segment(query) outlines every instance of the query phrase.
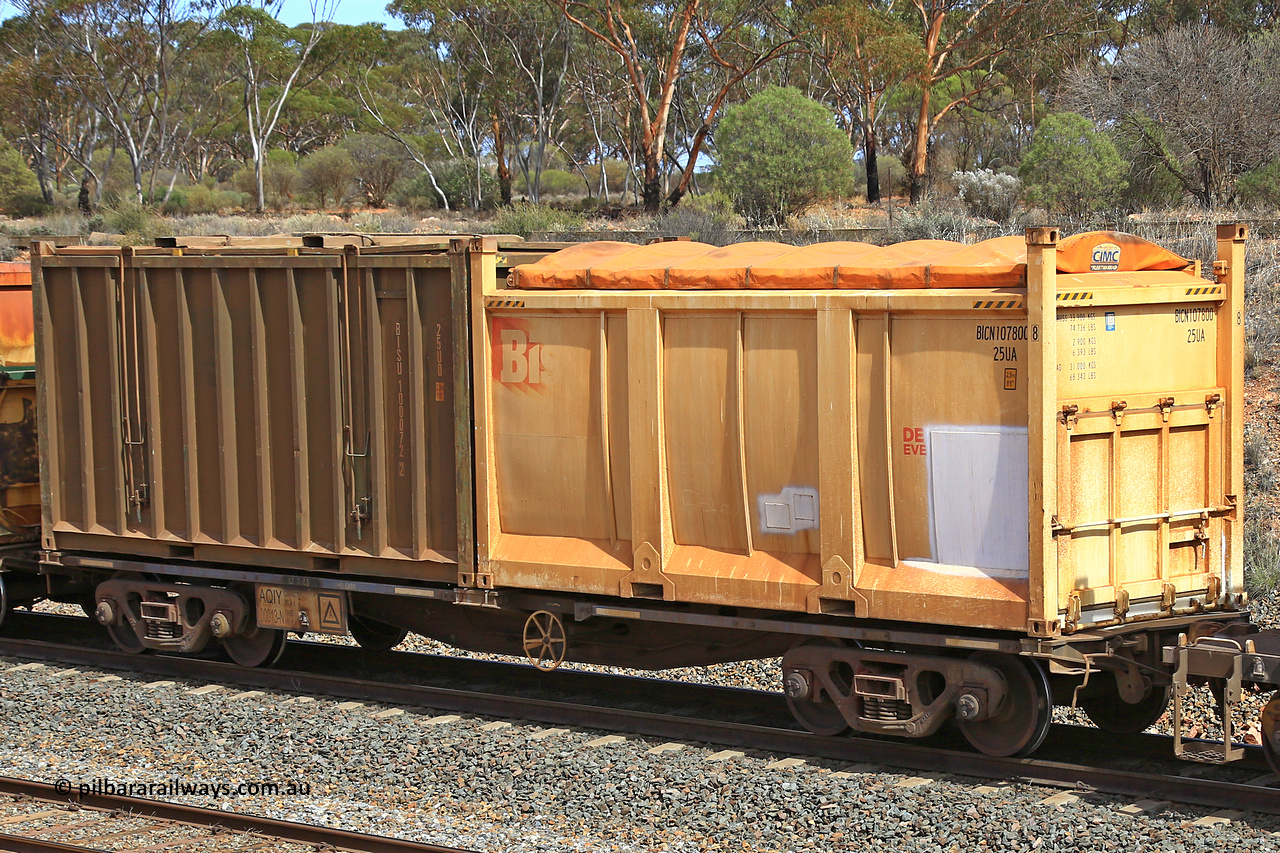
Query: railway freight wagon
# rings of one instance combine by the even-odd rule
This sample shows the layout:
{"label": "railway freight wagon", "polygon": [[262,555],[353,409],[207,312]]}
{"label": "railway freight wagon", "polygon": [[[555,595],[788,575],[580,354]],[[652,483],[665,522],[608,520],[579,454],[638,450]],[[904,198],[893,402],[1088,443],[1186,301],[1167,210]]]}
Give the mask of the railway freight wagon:
{"label": "railway freight wagon", "polygon": [[[5,562],[33,569],[30,544],[38,540],[40,520],[39,466],[36,439],[36,395],[34,333],[31,306],[31,266],[26,263],[0,263],[0,556]],[[23,582],[20,587],[38,585]],[[6,592],[0,586],[0,598]]]}
{"label": "railway freight wagon", "polygon": [[[969,246],[947,243],[704,246],[686,241],[561,247],[484,239],[360,246],[348,238],[311,238],[302,245],[205,247],[177,240],[154,249],[37,248],[35,280],[43,495],[43,571],[80,597],[124,649],[196,651],[215,640],[245,666],[272,663],[290,632],[351,632],[363,645],[389,647],[411,629],[473,650],[524,653],[545,668],[565,659],[656,668],[783,654],[784,690],[799,721],[817,733],[856,730],[925,737],[953,718],[978,750],[1025,755],[1044,739],[1054,701],[1078,701],[1102,727],[1137,732],[1157,717],[1190,670],[1176,650],[1249,630],[1242,592],[1243,227],[1222,228],[1212,280],[1191,262],[1128,234],[1088,233],[1061,240],[1052,228]],[[1238,697],[1241,676],[1211,672],[1228,681],[1227,713]]]}

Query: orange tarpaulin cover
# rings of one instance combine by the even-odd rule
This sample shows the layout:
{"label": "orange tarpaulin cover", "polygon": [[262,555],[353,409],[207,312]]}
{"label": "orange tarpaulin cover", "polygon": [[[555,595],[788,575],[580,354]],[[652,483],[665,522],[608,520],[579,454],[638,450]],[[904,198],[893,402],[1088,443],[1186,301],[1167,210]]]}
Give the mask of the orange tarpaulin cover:
{"label": "orange tarpaulin cover", "polygon": [[1191,265],[1187,260],[1155,244],[1133,235],[1121,232],[1101,231],[1083,233],[1063,239],[1058,246],[1056,269],[1061,272],[1074,273],[1117,271],[1172,270],[1184,269]]}
{"label": "orange tarpaulin cover", "polygon": [[[688,241],[655,243],[647,246],[605,241],[576,245],[549,255],[535,263],[514,267],[509,280],[514,288],[618,289],[800,289],[837,288],[862,289],[988,287],[1022,286],[1025,278],[1026,248],[1024,237],[1010,235],[970,245],[936,240],[911,241],[883,247],[853,242],[830,242],[798,247],[778,243],[750,242],[720,248]],[[1089,272],[1094,254],[1105,258],[1108,269],[1178,269],[1188,267],[1188,262],[1160,247],[1130,235],[1096,231],[1064,240],[1058,270],[1064,272]]]}
{"label": "orange tarpaulin cover", "polygon": [[0,263],[0,366],[34,363],[34,328],[31,289],[31,267],[29,263]]}
{"label": "orange tarpaulin cover", "polygon": [[32,283],[31,265],[26,262],[1,262],[0,267],[0,286],[20,285],[30,287]]}

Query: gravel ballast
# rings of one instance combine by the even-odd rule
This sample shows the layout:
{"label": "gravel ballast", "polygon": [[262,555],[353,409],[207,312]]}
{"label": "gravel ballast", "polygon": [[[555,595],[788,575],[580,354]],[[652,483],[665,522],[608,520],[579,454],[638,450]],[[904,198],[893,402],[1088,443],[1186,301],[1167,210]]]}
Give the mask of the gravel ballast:
{"label": "gravel ballast", "polygon": [[787,756],[733,753],[697,745],[671,747],[645,737],[618,740],[601,731],[549,729],[543,726],[270,692],[249,694],[236,688],[203,689],[206,685],[0,660],[0,773],[48,781],[179,782],[231,786],[268,781],[309,787],[304,794],[171,797],[180,801],[482,850],[942,850],[1280,850],[1278,818],[1248,815],[1226,823],[1213,823],[1210,811],[1173,806],[1155,815],[1122,813],[1132,800],[1030,785],[994,786],[975,779],[919,776],[886,768],[786,761]]}

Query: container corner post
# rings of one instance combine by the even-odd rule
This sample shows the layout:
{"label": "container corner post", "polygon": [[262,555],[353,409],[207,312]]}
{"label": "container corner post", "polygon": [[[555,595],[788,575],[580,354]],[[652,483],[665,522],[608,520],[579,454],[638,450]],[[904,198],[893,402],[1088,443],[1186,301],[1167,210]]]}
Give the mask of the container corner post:
{"label": "container corner post", "polygon": [[1056,255],[1059,229],[1051,227],[1035,227],[1026,229],[1027,259],[1026,272],[1029,352],[1030,356],[1027,390],[1028,419],[1029,575],[1028,630],[1042,630],[1058,621],[1058,563],[1053,524],[1057,509],[1057,369]]}
{"label": "container corner post", "polygon": [[1217,258],[1214,268],[1215,278],[1224,291],[1220,317],[1227,325],[1226,334],[1220,333],[1218,339],[1218,384],[1226,390],[1225,468],[1226,480],[1223,491],[1227,501],[1234,504],[1235,510],[1226,521],[1226,562],[1223,568],[1222,591],[1230,597],[1243,591],[1244,493],[1244,472],[1243,453],[1245,332],[1243,323],[1245,287],[1245,250],[1248,237],[1248,226],[1242,223],[1230,223],[1217,226]]}

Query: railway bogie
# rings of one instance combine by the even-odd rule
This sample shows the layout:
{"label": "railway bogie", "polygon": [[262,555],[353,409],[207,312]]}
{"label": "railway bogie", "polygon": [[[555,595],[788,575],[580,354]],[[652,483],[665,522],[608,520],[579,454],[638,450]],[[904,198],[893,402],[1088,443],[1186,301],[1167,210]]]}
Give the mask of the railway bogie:
{"label": "railway bogie", "polygon": [[[705,247],[687,243],[559,245],[479,238],[312,237],[262,241],[167,240],[153,249],[35,248],[39,407],[32,375],[8,375],[29,390],[0,405],[0,481],[13,505],[31,487],[5,453],[38,414],[43,492],[40,542],[0,562],[5,606],[47,598],[82,603],[126,650],[196,653],[216,645],[245,667],[274,664],[290,634],[348,634],[371,651],[393,648],[411,631],[476,651],[523,655],[547,670],[566,660],[652,669],[781,656],[783,690],[800,724],[822,735],[853,731],[927,738],[952,721],[976,749],[995,755],[1028,755],[1044,740],[1054,703],[1080,706],[1100,727],[1125,735],[1145,728],[1196,679],[1218,679],[1230,713],[1243,680],[1274,686],[1280,671],[1241,676],[1269,640],[1248,632],[1241,563],[1243,226],[1221,227],[1212,282],[1193,263],[1132,236],[1103,232],[1061,240],[1053,228],[967,247],[941,244]],[[1280,709],[1273,701],[1262,727],[1274,733]]]}

